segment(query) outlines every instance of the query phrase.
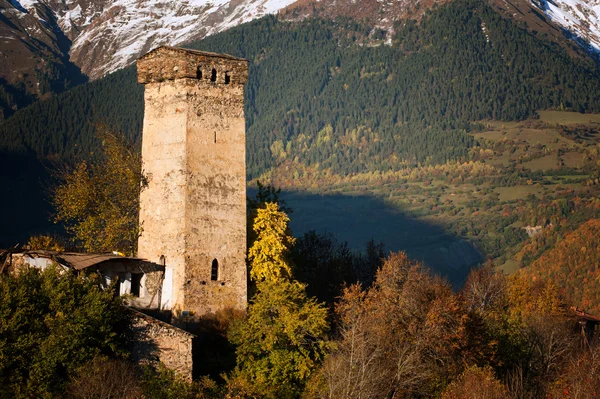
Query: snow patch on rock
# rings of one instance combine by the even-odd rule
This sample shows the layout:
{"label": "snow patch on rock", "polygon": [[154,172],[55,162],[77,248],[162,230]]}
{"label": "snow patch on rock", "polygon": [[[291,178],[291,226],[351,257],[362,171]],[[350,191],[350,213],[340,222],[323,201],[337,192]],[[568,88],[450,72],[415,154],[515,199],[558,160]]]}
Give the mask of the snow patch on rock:
{"label": "snow patch on rock", "polygon": [[[276,13],[296,0],[184,0],[175,2],[171,0],[152,0],[140,2],[139,0],[116,0],[98,14],[84,22],[85,29],[72,41],[71,56],[91,78],[98,78],[131,64],[144,53],[160,45],[179,45],[217,33],[268,14]],[[61,16],[61,24],[67,29],[71,25],[67,21],[82,17],[81,12],[73,14],[74,10]],[[95,63],[84,60],[92,53]]]}
{"label": "snow patch on rock", "polygon": [[530,0],[532,4],[542,11],[554,22],[573,34],[581,44],[587,44],[590,49],[600,55],[600,0]]}

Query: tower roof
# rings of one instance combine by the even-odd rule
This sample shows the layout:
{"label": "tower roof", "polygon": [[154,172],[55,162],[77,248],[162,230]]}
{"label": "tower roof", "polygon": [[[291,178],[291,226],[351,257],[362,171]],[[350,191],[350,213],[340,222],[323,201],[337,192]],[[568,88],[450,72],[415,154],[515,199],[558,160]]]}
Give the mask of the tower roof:
{"label": "tower roof", "polygon": [[228,59],[231,60],[244,61],[248,62],[249,60],[242,58],[237,57],[227,54],[223,54],[193,49],[182,48],[169,46],[159,46],[139,58],[141,60],[150,57],[157,53],[171,53],[180,54],[185,57],[190,57],[199,56],[204,58],[208,57]]}
{"label": "tower roof", "polygon": [[[140,57],[137,62],[138,83],[144,84],[186,78],[210,81],[216,84],[246,84],[248,75],[248,60],[226,54],[221,54],[210,52],[166,46],[161,46]],[[214,79],[216,75],[220,76],[218,80]],[[224,76],[228,76],[226,81]]]}

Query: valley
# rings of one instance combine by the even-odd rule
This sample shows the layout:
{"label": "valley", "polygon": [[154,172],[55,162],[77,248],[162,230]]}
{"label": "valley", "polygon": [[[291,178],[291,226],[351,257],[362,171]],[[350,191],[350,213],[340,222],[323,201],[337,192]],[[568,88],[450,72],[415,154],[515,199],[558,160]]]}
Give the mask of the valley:
{"label": "valley", "polygon": [[[482,131],[472,134],[478,143],[464,160],[404,169],[394,172],[358,173],[344,176],[285,162],[258,179],[291,193],[283,196],[295,211],[291,226],[300,232],[312,229],[323,229],[350,243],[352,247],[359,248],[371,238],[384,243],[388,250],[402,249],[449,277],[452,282],[461,281],[469,267],[487,258],[502,270],[511,273],[529,264],[532,254],[525,255],[523,249],[536,237],[528,235],[527,228],[537,228],[533,234],[549,235],[562,234],[576,227],[579,221],[600,216],[597,208],[600,191],[597,180],[600,175],[599,138],[594,135],[574,140],[565,136],[565,131],[590,131],[598,134],[600,127],[600,115],[555,111],[540,111],[536,118],[518,122],[482,122]],[[478,251],[471,250],[469,245],[461,245],[462,251],[453,255],[453,248],[460,242],[472,243]]]}
{"label": "valley", "polygon": [[[114,397],[187,398],[413,398],[472,399],[595,398],[599,392],[600,260],[600,37],[598,0],[270,0],[212,1],[0,0],[0,112],[0,249],[0,309],[0,360],[0,397],[99,397],[91,390],[107,388]],[[158,342],[140,329],[128,307],[139,309]],[[140,342],[151,366],[136,356]],[[69,264],[71,257],[98,261]],[[137,67],[131,63],[146,52]]]}

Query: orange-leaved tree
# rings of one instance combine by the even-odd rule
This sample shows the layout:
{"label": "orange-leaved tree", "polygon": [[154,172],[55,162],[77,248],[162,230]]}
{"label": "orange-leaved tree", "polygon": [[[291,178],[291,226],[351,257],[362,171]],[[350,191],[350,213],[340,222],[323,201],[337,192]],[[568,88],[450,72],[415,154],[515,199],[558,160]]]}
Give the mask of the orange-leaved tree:
{"label": "orange-leaved tree", "polygon": [[365,291],[358,285],[347,287],[336,307],[339,338],[336,350],[329,355],[319,373],[311,385],[311,395],[315,397],[374,398],[405,397],[433,395],[446,385],[447,381],[462,372],[463,365],[473,361],[470,345],[481,341],[473,335],[470,318],[464,304],[446,282],[431,276],[422,265],[409,259],[405,253],[392,253],[383,263],[372,286]]}

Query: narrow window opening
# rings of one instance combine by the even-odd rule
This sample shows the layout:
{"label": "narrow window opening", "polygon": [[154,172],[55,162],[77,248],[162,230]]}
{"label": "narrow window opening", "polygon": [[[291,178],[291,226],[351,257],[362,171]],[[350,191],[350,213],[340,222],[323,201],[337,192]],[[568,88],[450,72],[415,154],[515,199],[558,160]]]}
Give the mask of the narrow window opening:
{"label": "narrow window opening", "polygon": [[230,74],[229,76],[228,72],[225,73],[225,78],[224,82],[225,84],[229,84],[230,82]]}
{"label": "narrow window opening", "polygon": [[215,131],[214,133],[214,143],[218,142],[217,141],[217,135]]}
{"label": "narrow window opening", "polygon": [[136,297],[140,297],[140,293],[141,281],[143,274],[132,274],[131,277],[131,294]]}
{"label": "narrow window opening", "polygon": [[121,280],[119,276],[115,276],[115,283],[113,288],[116,296],[120,296],[121,294]]}
{"label": "narrow window opening", "polygon": [[198,66],[197,71],[197,79],[202,79],[202,71],[200,66]]}
{"label": "narrow window opening", "polygon": [[213,281],[217,281],[219,276],[219,269],[218,271],[219,265],[217,259],[215,259],[212,261],[211,272],[211,280]]}
{"label": "narrow window opening", "polygon": [[211,82],[216,82],[217,77],[217,73],[216,69],[213,68],[212,70],[211,77]]}

